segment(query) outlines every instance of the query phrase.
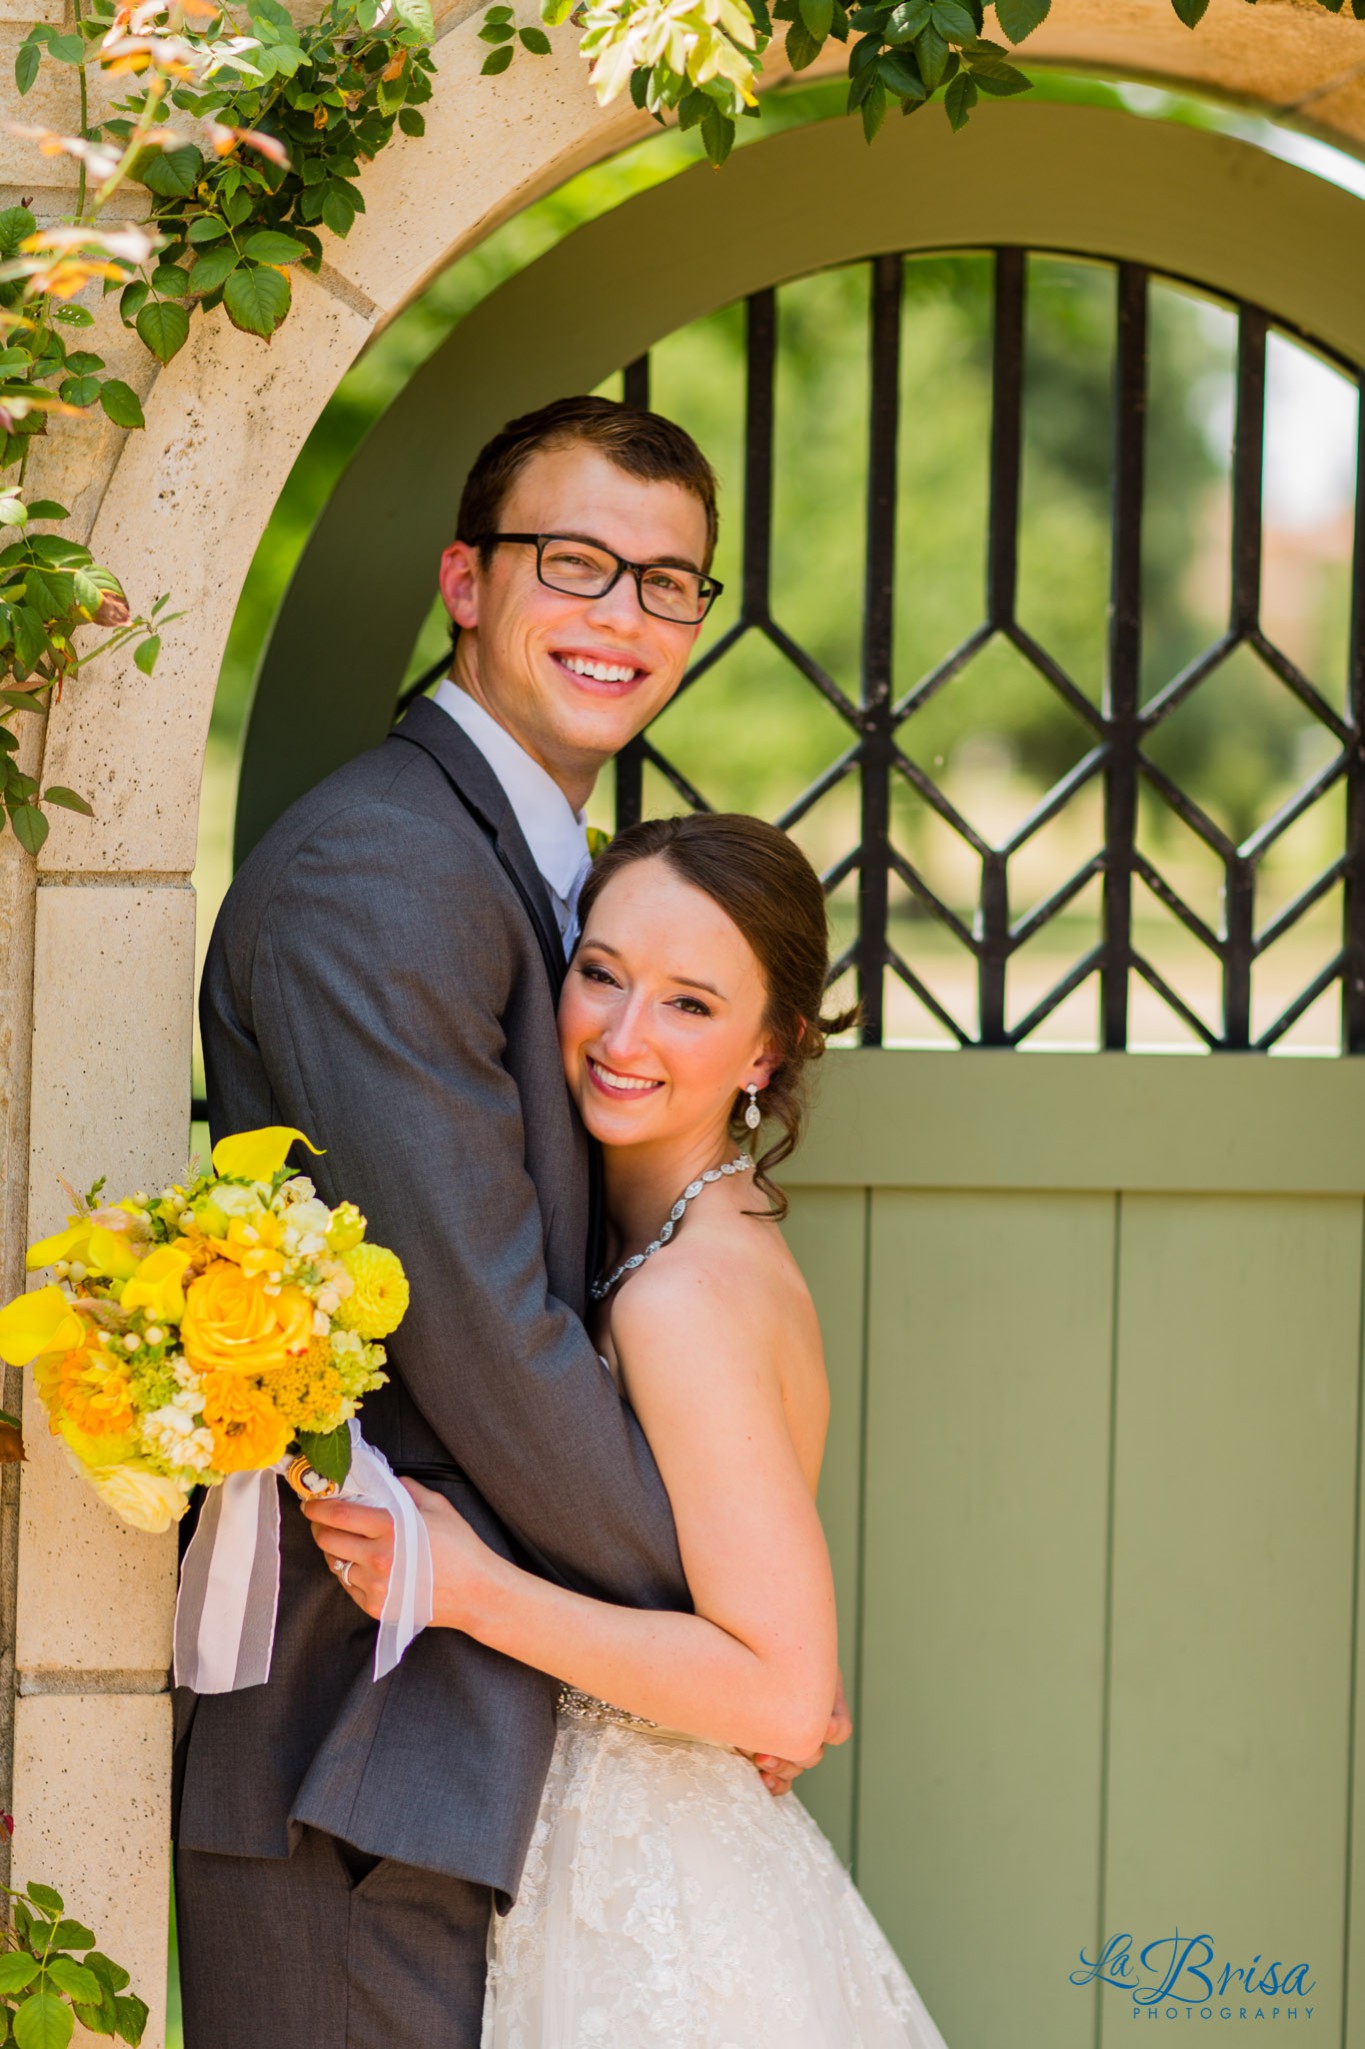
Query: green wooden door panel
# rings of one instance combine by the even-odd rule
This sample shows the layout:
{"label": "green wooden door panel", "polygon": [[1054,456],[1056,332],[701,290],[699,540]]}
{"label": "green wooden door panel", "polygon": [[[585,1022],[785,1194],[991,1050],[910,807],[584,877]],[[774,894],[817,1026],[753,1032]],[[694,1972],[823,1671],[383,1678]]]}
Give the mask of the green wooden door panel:
{"label": "green wooden door panel", "polygon": [[[1137,1195],[1122,1199],[1117,1344],[1111,1676],[1104,1914],[1106,1932],[1131,1931],[1136,1943],[1208,1932],[1217,1964],[1308,1960],[1315,2039],[1339,2040],[1348,1771],[1361,1279],[1361,1203],[1347,1198],[1213,1198]],[[1122,1993],[1104,1995],[1104,2049],[1132,2034],[1133,2009]],[[1228,2006],[1285,2010],[1286,2000],[1239,1998],[1234,1987]]]}
{"label": "green wooden door panel", "polygon": [[1091,2049],[1095,2031],[1093,1997],[1066,1982],[1070,1959],[1096,1932],[1115,1199],[1098,1195],[1014,1196],[877,1191],[872,1200],[858,1845],[859,1881],[953,2049]]}
{"label": "green wooden door panel", "polygon": [[[868,1196],[860,1189],[802,1191],[795,1199],[785,1232],[809,1284],[821,1321],[831,1393],[831,1419],[821,1477],[819,1505],[829,1543],[838,1594],[841,1663],[856,1728],[860,1717],[856,1696],[857,1638],[861,1604],[860,1568],[861,1530],[860,1512],[865,1341],[865,1276]],[[852,1860],[855,1755],[853,1742],[828,1752],[822,1766],[801,1781],[801,1797],[847,1864]]]}

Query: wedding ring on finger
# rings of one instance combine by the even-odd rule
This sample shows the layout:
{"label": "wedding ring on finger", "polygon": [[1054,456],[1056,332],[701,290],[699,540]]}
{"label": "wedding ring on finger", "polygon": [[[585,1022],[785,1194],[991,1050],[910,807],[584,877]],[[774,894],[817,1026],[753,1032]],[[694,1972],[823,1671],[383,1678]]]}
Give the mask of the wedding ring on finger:
{"label": "wedding ring on finger", "polygon": [[333,1559],[331,1563],[332,1569],[343,1585],[349,1588],[350,1582],[350,1576],[354,1561],[349,1560]]}

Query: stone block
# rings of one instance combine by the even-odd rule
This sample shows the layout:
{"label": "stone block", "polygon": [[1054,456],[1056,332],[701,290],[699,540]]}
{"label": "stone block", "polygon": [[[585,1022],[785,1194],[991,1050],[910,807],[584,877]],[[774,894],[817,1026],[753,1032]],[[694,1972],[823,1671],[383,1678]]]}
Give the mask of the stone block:
{"label": "stone block", "polygon": [[[68,1207],[58,1176],[82,1189],[105,1173],[111,1193],[160,1186],[183,1171],[187,1146],[195,898],[190,887],[47,886],[39,889],[34,949],[34,1033],[32,1066],[29,1236],[34,1238],[60,1226]],[[30,1390],[26,1392],[27,1463],[22,1478],[17,1661],[21,1669],[119,1670],[166,1667],[175,1572],[174,1537],[152,1538],[120,1523],[70,1470]]]}
{"label": "stone block", "polygon": [[55,1886],[69,1913],[92,1929],[102,1950],[131,1973],[132,1988],[152,2009],[142,2049],[161,2049],[164,2043],[170,1868],[169,1830],[170,1698],[166,1695],[28,1695],[17,1701],[14,1774],[13,1883],[35,1880]]}

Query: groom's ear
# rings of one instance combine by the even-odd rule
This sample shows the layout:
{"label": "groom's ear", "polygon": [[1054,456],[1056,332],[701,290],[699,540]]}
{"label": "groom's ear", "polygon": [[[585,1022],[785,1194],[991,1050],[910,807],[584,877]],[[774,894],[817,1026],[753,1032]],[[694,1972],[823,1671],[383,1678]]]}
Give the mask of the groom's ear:
{"label": "groom's ear", "polygon": [[478,549],[467,542],[456,540],[442,553],[438,583],[443,602],[453,621],[462,629],[476,627],[478,623],[478,603],[480,558]]}

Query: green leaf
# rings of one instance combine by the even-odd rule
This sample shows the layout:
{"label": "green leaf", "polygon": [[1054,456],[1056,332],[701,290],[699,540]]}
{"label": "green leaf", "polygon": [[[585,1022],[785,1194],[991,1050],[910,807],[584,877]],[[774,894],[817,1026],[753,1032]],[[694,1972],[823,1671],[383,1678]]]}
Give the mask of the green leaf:
{"label": "green leaf", "polygon": [[[115,2035],[115,1999],[113,1994],[105,1991],[99,2007],[77,2003],[74,2007],[75,2016],[82,2026],[95,2035],[110,2036]],[[9,2038],[0,2037],[0,2045]]]}
{"label": "green leaf", "polygon": [[1179,19],[1188,27],[1192,29],[1199,24],[1207,10],[1209,0],[1171,0]]}
{"label": "green leaf", "polygon": [[117,2033],[121,2039],[131,2045],[140,2044],[150,2010],[145,2002],[132,1993],[116,1997]]}
{"label": "green leaf", "polygon": [[85,43],[80,35],[53,35],[48,38],[47,45],[48,54],[57,61],[67,64],[81,64],[85,55]]}
{"label": "green leaf", "polygon": [[54,316],[55,321],[78,328],[88,328],[94,324],[94,315],[89,309],[73,302],[58,307]]}
{"label": "green leaf", "polygon": [[997,18],[1001,31],[1011,44],[1020,43],[1038,27],[1050,12],[1051,0],[995,0]]}
{"label": "green leaf", "polygon": [[146,346],[162,364],[168,363],[185,343],[189,329],[189,315],[185,305],[173,302],[152,302],[143,306],[136,316],[136,331]]}
{"label": "green leaf", "polygon": [[202,177],[204,162],[201,152],[191,144],[170,150],[158,150],[140,163],[137,171],[138,181],[158,197],[169,198],[189,197]]}
{"label": "green leaf", "polygon": [[84,408],[92,404],[98,398],[100,389],[99,381],[96,377],[68,378],[63,379],[59,387],[59,395],[63,401],[79,408]]}
{"label": "green leaf", "polygon": [[557,27],[567,20],[575,4],[575,0],[541,0],[540,12],[542,21],[549,27]]}
{"label": "green leaf", "polygon": [[134,653],[134,661],[139,670],[148,675],[152,674],[161,645],[160,636],[152,635],[140,642]]}
{"label": "green leaf", "polygon": [[930,0],[902,0],[902,4],[897,6],[890,15],[884,31],[885,39],[894,46],[912,42],[921,34],[931,19]]}
{"label": "green leaf", "polygon": [[932,93],[943,80],[947,68],[949,53],[948,46],[935,26],[930,24],[917,39],[914,45],[916,62],[926,87]]}
{"label": "green leaf", "polygon": [[518,31],[519,39],[524,47],[535,55],[548,56],[551,50],[549,39],[541,29],[525,26]]}
{"label": "green leaf", "polygon": [[92,1950],[85,1959],[86,1968],[92,1970],[111,1991],[116,1993],[123,1990],[130,1983],[130,1973],[97,1950]]}
{"label": "green leaf", "polygon": [[13,1951],[0,1955],[0,1995],[8,1996],[27,1988],[37,1974],[39,1966],[36,1959],[22,1951]]}
{"label": "green leaf", "polygon": [[890,91],[900,98],[920,102],[926,99],[926,90],[910,52],[888,51],[878,59],[877,74]]}
{"label": "green leaf", "polygon": [[[63,786],[53,785],[43,792],[43,801],[91,817],[96,815],[89,803],[76,792]],[[98,1978],[86,1967],[82,1967],[84,1976],[92,1979],[96,1986],[96,1991],[76,1993],[61,1979],[57,1980],[73,1997],[88,2001],[98,1998]],[[53,1971],[55,1977],[56,1971],[54,1963]]]}
{"label": "green leaf", "polygon": [[[48,1966],[48,1975],[54,1984],[71,1999],[89,2004],[99,2002],[101,1992],[100,1983],[96,1975],[69,1957],[61,1956],[52,1959]],[[84,808],[90,816],[89,807],[76,804],[65,808]]]}
{"label": "green leaf", "polygon": [[241,330],[269,339],[289,312],[291,301],[291,290],[288,278],[270,267],[246,266],[234,271],[228,280],[224,296],[224,304],[232,324]]}
{"label": "green leaf", "polygon": [[[40,810],[29,804],[20,804],[11,813],[11,825],[17,839],[29,854],[36,857],[45,841],[49,830],[48,822]],[[25,2001],[15,2018],[15,2038],[28,2049],[36,2049],[48,2039],[40,2034],[25,2036],[18,2033],[20,2020],[37,1999],[48,1999],[69,2020],[69,2011],[56,1995],[37,1993]],[[61,2038],[64,2044],[71,2032],[69,2024],[67,2035]]]}
{"label": "green leaf", "polygon": [[[491,51],[481,66],[481,74],[490,76],[500,74],[508,68],[514,55],[514,45],[507,45],[501,48]],[[324,220],[326,213],[324,206]]]}
{"label": "green leaf", "polygon": [[205,296],[219,289],[241,262],[240,253],[229,241],[211,248],[195,258],[188,274],[188,291],[197,296]]}
{"label": "green leaf", "polygon": [[30,39],[20,45],[15,61],[15,78],[18,91],[21,96],[26,95],[37,77],[41,59],[41,48]]}
{"label": "green leaf", "polygon": [[494,45],[504,44],[515,40],[515,30],[510,24],[488,22],[478,31],[479,39]]}
{"label": "green leaf", "polygon": [[54,1950],[87,1950],[94,1946],[95,1939],[93,1933],[82,1924],[72,1919],[62,1919],[55,1929],[52,1946]]}
{"label": "green leaf", "polygon": [[811,65],[821,53],[821,46],[808,31],[803,21],[795,20],[788,27],[785,42],[785,54],[793,71],[799,71]]}
{"label": "green leaf", "polygon": [[46,520],[66,519],[70,516],[68,510],[55,501],[47,498],[29,502],[28,513],[30,521],[41,519]]}
{"label": "green leaf", "polygon": [[307,253],[304,244],[291,236],[271,229],[261,229],[250,235],[243,245],[243,254],[254,261],[271,265],[283,265],[297,261]]}
{"label": "green leaf", "polygon": [[412,107],[406,106],[399,111],[398,124],[401,131],[410,137],[421,138],[425,133],[425,120],[422,114]]}
{"label": "green leaf", "polygon": [[395,13],[405,26],[416,34],[423,43],[432,43],[435,35],[434,19],[431,0],[394,0]]}
{"label": "green leaf", "polygon": [[833,15],[833,0],[798,0],[800,17],[809,34],[821,46],[829,36]]}
{"label": "green leaf", "polygon": [[861,111],[865,137],[868,142],[872,141],[886,118],[889,106],[888,95],[879,78],[874,76],[872,83],[862,102]]}
{"label": "green leaf", "polygon": [[933,25],[945,39],[959,41],[972,39],[978,34],[978,25],[968,8],[959,0],[932,0]]}
{"label": "green leaf", "polygon": [[[18,2009],[13,2020],[14,2038],[20,2049],[65,2049],[74,2031],[74,2019],[68,2006],[56,1993],[41,1989],[29,1995]],[[15,832],[20,838],[20,819],[26,816],[41,821],[44,833],[38,837],[38,847],[46,835],[46,823],[36,811],[19,812],[13,820]],[[36,853],[38,848],[30,845],[29,852]]]}
{"label": "green leaf", "polygon": [[64,1902],[61,1895],[51,1888],[35,1882],[30,1884],[25,1888],[28,1899],[49,1915],[58,1916],[63,1912]]}
{"label": "green leaf", "polygon": [[[335,181],[330,181],[322,196],[321,217],[324,224],[331,232],[343,238],[348,234],[355,218],[355,210],[349,188]],[[509,49],[491,54],[482,68],[486,73],[496,62],[498,69],[503,69],[513,53]]]}
{"label": "green leaf", "polygon": [[28,507],[16,497],[7,496],[0,499],[0,525],[20,526],[26,523],[29,517]]}
{"label": "green leaf", "polygon": [[713,103],[701,123],[702,138],[708,159],[714,166],[719,167],[726,161],[733,145],[735,133],[735,122]]}
{"label": "green leaf", "polygon": [[16,709],[40,712],[45,709],[45,698],[36,692],[8,688],[0,691],[0,698],[11,707]]}
{"label": "green leaf", "polygon": [[970,74],[981,92],[993,97],[1007,97],[1031,90],[1033,86],[1027,76],[1012,67],[1001,65],[984,66],[973,63]]}
{"label": "green leaf", "polygon": [[100,386],[99,401],[108,418],[116,425],[127,428],[142,427],[145,423],[141,403],[136,393],[121,379],[108,379]]}
{"label": "green leaf", "polygon": [[969,72],[963,70],[949,84],[945,97],[945,106],[951,126],[956,132],[964,126],[978,98],[977,88]]}
{"label": "green leaf", "polygon": [[87,351],[73,351],[66,356],[66,368],[69,374],[76,376],[82,376],[104,369],[104,358]]}
{"label": "green leaf", "polygon": [[120,318],[125,325],[130,325],[149,297],[149,285],[145,279],[137,279],[125,287],[120,294],[119,305]]}
{"label": "green leaf", "polygon": [[26,207],[17,206],[0,210],[0,257],[9,258],[15,254],[21,242],[36,231],[35,215]]}
{"label": "green leaf", "polygon": [[187,272],[176,263],[159,263],[152,274],[151,282],[153,290],[161,296],[176,299],[184,297],[188,289]]}
{"label": "green leaf", "polygon": [[351,1441],[348,1427],[344,1424],[337,1429],[328,1433],[298,1432],[298,1444],[301,1452],[318,1474],[339,1484],[345,1480],[350,1470],[351,1454]]}
{"label": "green leaf", "polygon": [[214,213],[200,213],[191,221],[188,231],[188,239],[191,245],[199,246],[218,239],[228,232],[228,225],[225,219]]}

